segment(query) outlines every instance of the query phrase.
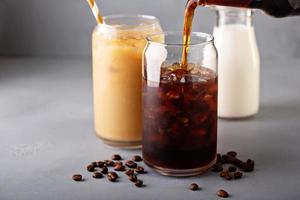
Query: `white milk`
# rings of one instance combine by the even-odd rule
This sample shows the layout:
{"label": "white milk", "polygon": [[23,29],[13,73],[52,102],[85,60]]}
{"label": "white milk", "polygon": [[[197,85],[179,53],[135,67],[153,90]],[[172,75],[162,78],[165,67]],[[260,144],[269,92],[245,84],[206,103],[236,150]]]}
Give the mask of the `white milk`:
{"label": "white milk", "polygon": [[218,73],[219,79],[218,108],[218,116],[224,118],[240,118],[254,115],[258,112],[259,106],[259,92],[260,60],[253,27],[244,25],[235,24],[233,25],[224,25],[219,27],[215,27],[214,32],[215,40],[215,44],[217,48],[219,57]]}

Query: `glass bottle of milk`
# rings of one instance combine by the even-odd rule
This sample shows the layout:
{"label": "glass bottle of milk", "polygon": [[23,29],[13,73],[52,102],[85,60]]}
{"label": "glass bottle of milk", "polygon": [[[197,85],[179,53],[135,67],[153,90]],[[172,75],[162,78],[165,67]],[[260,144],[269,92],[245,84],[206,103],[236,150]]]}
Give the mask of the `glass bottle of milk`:
{"label": "glass bottle of milk", "polygon": [[252,10],[241,8],[224,7],[218,6],[216,7],[217,17],[217,22],[214,28],[215,43],[218,51],[219,59],[219,86],[218,109],[218,116],[222,118],[236,119],[248,117],[255,115],[259,109],[259,99],[260,65],[260,58],[255,35],[254,28],[252,22]]}

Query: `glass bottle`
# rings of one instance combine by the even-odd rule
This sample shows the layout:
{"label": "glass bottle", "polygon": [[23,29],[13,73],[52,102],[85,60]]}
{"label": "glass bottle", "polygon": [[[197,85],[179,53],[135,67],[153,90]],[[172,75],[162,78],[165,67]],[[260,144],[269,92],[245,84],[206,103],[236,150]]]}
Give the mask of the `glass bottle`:
{"label": "glass bottle", "polygon": [[216,7],[217,19],[213,34],[215,38],[215,44],[218,50],[219,62],[219,85],[218,108],[218,116],[222,118],[242,118],[255,115],[259,109],[259,99],[260,65],[260,58],[255,35],[254,28],[252,22],[252,10],[248,9],[218,6]]}

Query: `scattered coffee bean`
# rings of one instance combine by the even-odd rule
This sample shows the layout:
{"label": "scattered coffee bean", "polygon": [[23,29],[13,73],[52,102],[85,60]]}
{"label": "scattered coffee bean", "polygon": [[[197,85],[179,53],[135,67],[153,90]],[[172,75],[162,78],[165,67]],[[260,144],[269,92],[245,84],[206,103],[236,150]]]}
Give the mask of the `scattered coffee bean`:
{"label": "scattered coffee bean", "polygon": [[143,174],[145,172],[143,167],[139,166],[137,166],[135,170],[138,174]]}
{"label": "scattered coffee bean", "polygon": [[125,171],[125,166],[123,165],[115,165],[114,170],[117,171]]}
{"label": "scattered coffee bean", "polygon": [[219,192],[218,190],[216,194],[218,194],[216,195],[222,198],[228,198],[229,196],[228,192],[224,191],[226,190],[220,189]]}
{"label": "scattered coffee bean", "polygon": [[130,168],[136,168],[137,166],[137,165],[134,161],[130,160],[126,161],[125,165],[129,167]]}
{"label": "scattered coffee bean", "polygon": [[232,157],[236,157],[237,156],[237,152],[233,151],[229,151],[228,153],[227,151],[227,155]]}
{"label": "scattered coffee bean", "polygon": [[111,182],[115,182],[116,180],[116,178],[111,176],[107,176],[107,179]]}
{"label": "scattered coffee bean", "polygon": [[234,172],[238,169],[234,166],[230,166],[228,169],[229,172]]}
{"label": "scattered coffee bean", "polygon": [[235,172],[234,175],[234,179],[238,179],[242,178],[243,174],[244,173],[239,172]]}
{"label": "scattered coffee bean", "polygon": [[123,165],[123,162],[119,161],[115,161],[114,166],[121,165]]}
{"label": "scattered coffee bean", "polygon": [[199,186],[195,183],[192,183],[189,187],[190,190],[194,191],[199,190]]}
{"label": "scattered coffee bean", "polygon": [[213,166],[212,171],[216,172],[220,172],[223,171],[222,163],[218,162]]}
{"label": "scattered coffee bean", "polygon": [[114,161],[110,160],[104,160],[105,164],[110,167],[113,166],[114,166]]}
{"label": "scattered coffee bean", "polygon": [[97,167],[97,162],[92,162],[91,164],[94,168]]}
{"label": "scattered coffee bean", "polygon": [[113,172],[109,172],[108,175],[109,176],[111,176],[116,179],[119,177],[117,173]]}
{"label": "scattered coffee bean", "polygon": [[252,166],[246,162],[242,162],[239,166],[243,171],[248,172],[252,172],[254,170],[254,166]]}
{"label": "scattered coffee bean", "polygon": [[102,168],[103,167],[105,163],[101,161],[98,161],[97,163],[97,167]]}
{"label": "scattered coffee bean", "polygon": [[221,156],[221,158],[223,162],[224,163],[228,162],[227,161],[228,156],[224,154],[224,155]]}
{"label": "scattered coffee bean", "polygon": [[141,162],[143,160],[141,156],[137,155],[134,155],[132,158],[133,161],[137,162]]}
{"label": "scattered coffee bean", "polygon": [[224,178],[227,180],[232,180],[233,178],[233,176],[229,171]]}
{"label": "scattered coffee bean", "polygon": [[131,182],[136,182],[137,180],[137,176],[133,174],[131,175],[128,176],[128,177]]}
{"label": "scattered coffee bean", "polygon": [[82,175],[80,174],[74,174],[72,177],[73,180],[76,181],[82,181]]}
{"label": "scattered coffee bean", "polygon": [[144,186],[143,185],[143,181],[141,180],[136,180],[135,185],[135,186],[140,187]]}
{"label": "scattered coffee bean", "polygon": [[221,155],[222,154],[217,154],[217,163],[220,163],[222,158]]}
{"label": "scattered coffee bean", "polygon": [[232,160],[232,164],[236,165],[234,166],[239,166],[241,162],[242,164],[242,161],[237,158],[236,158]]}
{"label": "scattered coffee bean", "polygon": [[115,182],[116,181],[118,177],[117,173],[113,172],[109,172],[107,176],[107,179],[112,182]]}
{"label": "scattered coffee bean", "polygon": [[223,171],[220,173],[220,177],[224,178],[226,176],[227,172],[225,171]]}
{"label": "scattered coffee bean", "polygon": [[115,154],[111,156],[113,157],[110,159],[115,160],[122,160],[122,158],[119,154]]}
{"label": "scattered coffee bean", "polygon": [[227,180],[232,180],[233,176],[228,170],[224,170],[226,171],[222,171],[220,174],[220,178],[221,177]]}
{"label": "scattered coffee bean", "polygon": [[93,174],[93,178],[98,178],[96,179],[101,178],[103,177],[102,173],[98,172],[96,172]]}
{"label": "scattered coffee bean", "polygon": [[87,171],[92,172],[96,171],[95,170],[95,169],[93,165],[89,165],[86,167]]}
{"label": "scattered coffee bean", "polygon": [[227,156],[226,162],[232,164],[236,163],[237,158],[232,156]]}
{"label": "scattered coffee bean", "polygon": [[106,166],[102,168],[101,173],[106,174],[108,173],[108,168]]}
{"label": "scattered coffee bean", "polygon": [[130,169],[128,170],[124,173],[128,176],[133,175],[134,174],[134,170]]}
{"label": "scattered coffee bean", "polygon": [[245,162],[247,163],[251,166],[253,166],[254,168],[255,162],[253,160],[249,159]]}

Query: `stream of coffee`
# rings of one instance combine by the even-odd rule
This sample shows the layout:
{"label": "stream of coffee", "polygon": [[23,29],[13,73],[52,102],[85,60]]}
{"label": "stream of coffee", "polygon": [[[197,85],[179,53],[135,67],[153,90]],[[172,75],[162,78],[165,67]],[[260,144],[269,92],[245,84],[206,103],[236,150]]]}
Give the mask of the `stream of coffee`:
{"label": "stream of coffee", "polygon": [[188,0],[185,9],[184,19],[183,38],[183,43],[184,45],[182,55],[181,64],[181,68],[187,71],[188,61],[187,59],[188,55],[190,40],[190,36],[192,31],[192,25],[195,12],[195,10],[198,6],[199,5],[205,5],[205,0]]}
{"label": "stream of coffee", "polygon": [[196,8],[199,6],[212,5],[216,4],[217,5],[223,5],[239,7],[247,7],[250,3],[250,2],[254,0],[244,0],[242,1],[230,0],[188,0],[185,9],[184,17],[183,38],[183,43],[184,45],[182,55],[181,63],[181,67],[183,70],[187,70],[188,63],[187,56],[188,58],[189,47],[192,29],[193,20]]}

